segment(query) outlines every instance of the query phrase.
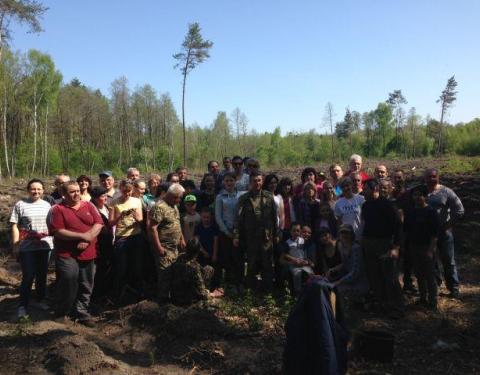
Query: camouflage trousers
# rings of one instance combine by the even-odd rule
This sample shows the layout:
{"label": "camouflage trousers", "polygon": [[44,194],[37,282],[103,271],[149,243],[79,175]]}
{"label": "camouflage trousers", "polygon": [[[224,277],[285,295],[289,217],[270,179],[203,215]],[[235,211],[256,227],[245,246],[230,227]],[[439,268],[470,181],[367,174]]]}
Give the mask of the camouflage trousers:
{"label": "camouflage trousers", "polygon": [[208,299],[209,292],[207,288],[208,282],[213,277],[214,269],[210,266],[201,267],[198,263],[194,261],[193,264],[177,263],[170,268],[170,272],[172,273],[170,296],[171,302],[176,305],[190,305],[199,301],[206,300]]}
{"label": "camouflage trousers", "polygon": [[214,277],[215,270],[212,266],[208,265],[206,266],[204,266],[202,270],[202,276],[207,289],[210,289],[210,285]]}
{"label": "camouflage trousers", "polygon": [[178,249],[166,249],[166,253],[163,257],[155,251],[155,261],[157,273],[157,296],[159,300],[165,300],[169,298],[170,282],[169,267],[174,263],[178,256]]}

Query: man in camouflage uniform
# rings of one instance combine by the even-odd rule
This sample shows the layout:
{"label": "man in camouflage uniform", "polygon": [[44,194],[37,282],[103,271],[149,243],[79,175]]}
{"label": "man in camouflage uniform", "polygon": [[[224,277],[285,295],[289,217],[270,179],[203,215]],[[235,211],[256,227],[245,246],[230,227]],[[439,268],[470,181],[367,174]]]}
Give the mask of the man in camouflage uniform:
{"label": "man in camouflage uniform", "polygon": [[185,245],[181,229],[180,216],[177,206],[179,203],[184,192],[183,187],[177,183],[173,183],[169,188],[163,200],[157,202],[150,212],[150,221],[148,230],[155,257],[157,272],[158,283],[157,292],[158,297],[161,302],[168,300],[170,287],[169,282],[168,269],[178,256],[178,247],[184,247]]}
{"label": "man in camouflage uniform", "polygon": [[253,171],[250,175],[250,187],[249,191],[240,197],[237,206],[237,214],[234,226],[234,246],[239,246],[246,251],[247,259],[247,275],[246,277],[247,287],[251,288],[255,287],[256,277],[259,272],[261,273],[263,288],[267,291],[272,290],[273,280],[273,246],[277,239],[278,225],[276,207],[273,196],[270,192],[262,189],[263,181],[263,177],[258,171]]}
{"label": "man in camouflage uniform", "polygon": [[193,239],[187,242],[186,253],[181,254],[169,269],[170,281],[170,294],[172,303],[179,305],[188,305],[203,300],[207,300],[210,295],[209,291],[206,286],[213,276],[214,271],[211,266],[207,266],[203,267],[198,263],[197,259],[201,246],[197,239]]}

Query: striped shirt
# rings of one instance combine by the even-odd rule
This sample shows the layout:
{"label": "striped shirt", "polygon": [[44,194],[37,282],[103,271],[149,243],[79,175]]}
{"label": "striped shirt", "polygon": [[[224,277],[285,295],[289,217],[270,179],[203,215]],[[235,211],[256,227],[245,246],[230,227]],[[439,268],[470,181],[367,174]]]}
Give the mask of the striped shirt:
{"label": "striped shirt", "polygon": [[9,221],[18,225],[21,240],[19,250],[23,251],[46,250],[53,249],[53,244],[52,237],[48,235],[47,216],[51,207],[49,203],[42,199],[40,199],[34,202],[29,199],[22,199],[15,204]]}

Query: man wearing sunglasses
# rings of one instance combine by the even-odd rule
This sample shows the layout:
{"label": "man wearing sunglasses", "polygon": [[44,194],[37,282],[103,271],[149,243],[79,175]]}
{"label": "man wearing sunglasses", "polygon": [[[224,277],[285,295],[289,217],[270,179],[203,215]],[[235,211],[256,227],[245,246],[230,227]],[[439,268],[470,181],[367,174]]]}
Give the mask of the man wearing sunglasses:
{"label": "man wearing sunglasses", "polygon": [[249,188],[249,175],[244,171],[243,166],[243,159],[239,156],[234,156],[232,160],[232,164],[233,166],[236,184],[235,186],[238,192],[239,191],[247,191]]}

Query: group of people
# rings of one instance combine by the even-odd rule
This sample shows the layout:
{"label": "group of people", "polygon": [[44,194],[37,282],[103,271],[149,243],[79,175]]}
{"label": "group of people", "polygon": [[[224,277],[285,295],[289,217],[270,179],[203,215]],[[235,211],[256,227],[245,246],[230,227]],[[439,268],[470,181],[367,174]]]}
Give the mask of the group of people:
{"label": "group of people", "polygon": [[[188,304],[198,300],[242,293],[245,288],[270,292],[275,288],[283,290],[287,284],[297,296],[311,277],[322,277],[340,294],[357,303],[372,306],[394,318],[403,316],[403,292],[416,293],[411,276],[415,274],[419,291],[419,304],[436,310],[441,265],[450,297],[459,298],[459,281],[455,263],[452,227],[465,211],[454,191],[440,184],[438,170],[431,168],[424,171],[424,182],[407,189],[403,170],[388,171],[384,164],[377,165],[373,177],[362,170],[362,157],[352,154],[346,172],[339,163],[331,165],[325,173],[308,167],[303,170],[298,185],[287,177],[280,178],[274,174],[262,175],[257,159],[236,156],[223,158],[223,170],[217,161],[210,161],[198,187],[189,177],[187,168],[180,167],[167,175],[164,182],[159,174],[151,174],[145,181],[137,168],[129,168],[117,188],[111,171],[100,171],[96,187],[89,176],[83,175],[74,180],[63,174],[56,177],[54,191],[47,196],[43,181],[33,178],[27,185],[29,197],[16,202],[11,215],[13,249],[19,260],[23,275],[20,291],[19,318],[26,316],[31,305],[46,309],[46,280],[49,263],[54,259],[56,275],[55,288],[55,314],[60,317],[68,316],[88,325],[94,325],[91,315],[91,299],[120,304],[127,293],[143,299],[153,289],[158,301]],[[29,297],[35,279],[35,303]],[[403,269],[403,291],[398,278]]]}

